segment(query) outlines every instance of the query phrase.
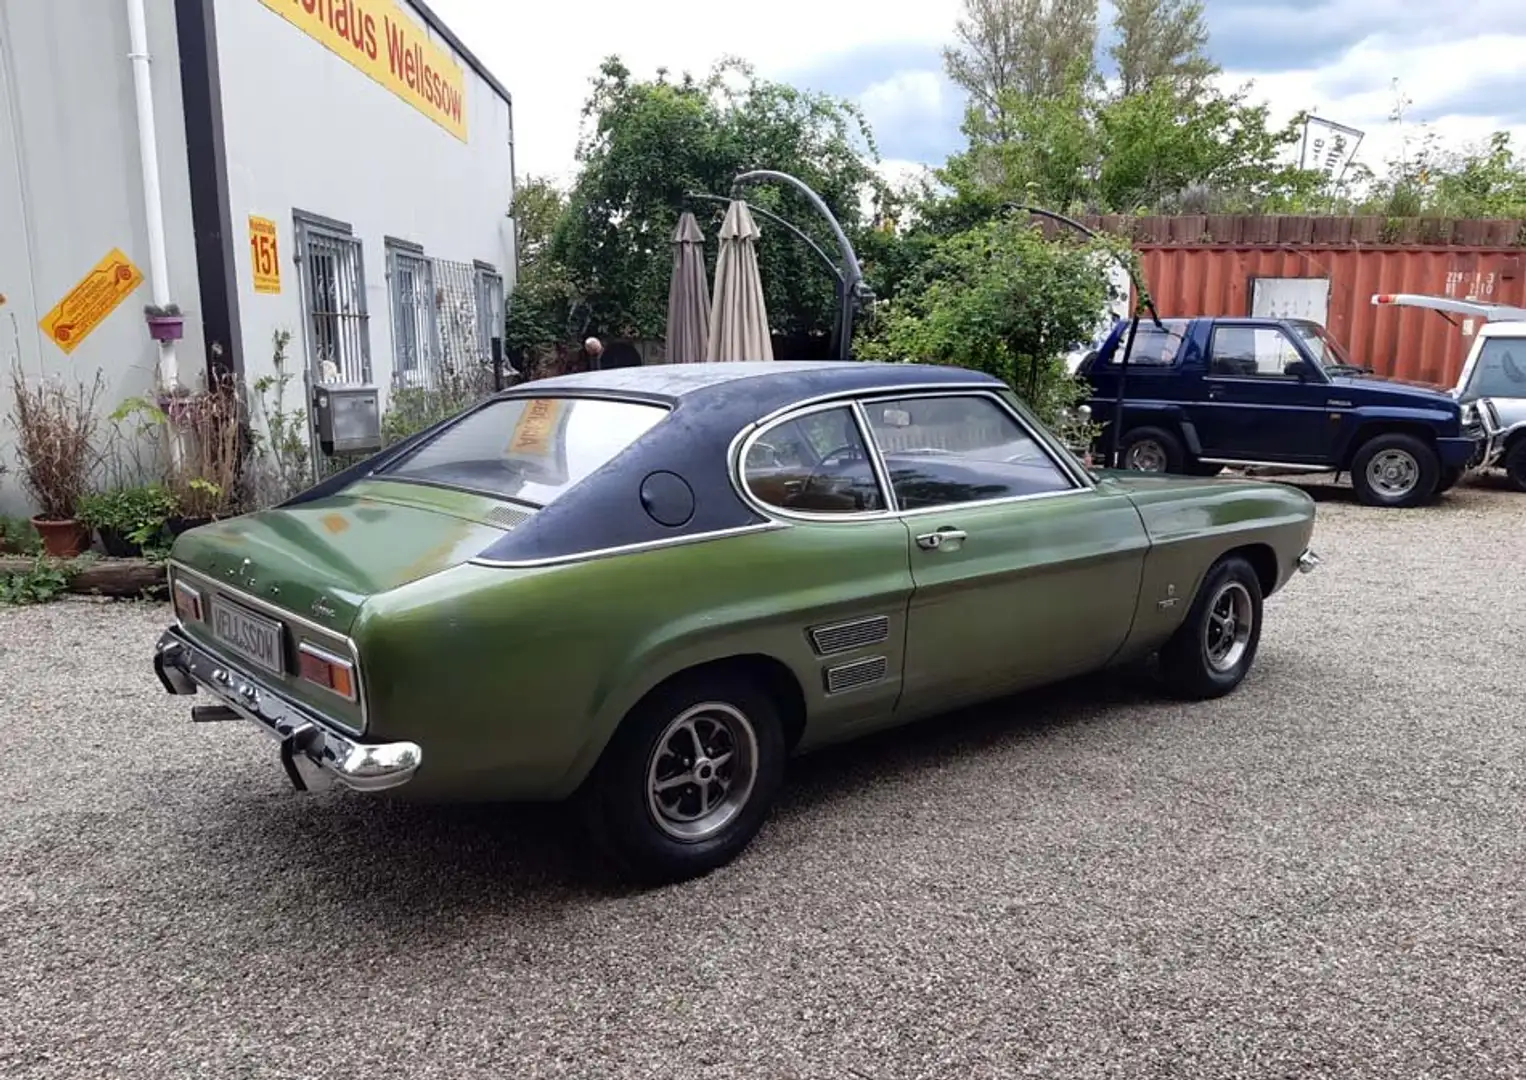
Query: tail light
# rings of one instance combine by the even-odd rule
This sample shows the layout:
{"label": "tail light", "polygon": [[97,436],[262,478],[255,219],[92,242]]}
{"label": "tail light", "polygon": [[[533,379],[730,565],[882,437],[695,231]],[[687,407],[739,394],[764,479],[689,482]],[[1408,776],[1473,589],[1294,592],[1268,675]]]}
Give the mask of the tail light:
{"label": "tail light", "polygon": [[356,701],[356,683],[353,663],[303,641],[299,647],[299,674],[302,679],[328,690],[349,701]]}
{"label": "tail light", "polygon": [[204,607],[202,593],[198,590],[182,581],[177,580],[174,584],[172,591],[174,612],[184,622],[202,622]]}

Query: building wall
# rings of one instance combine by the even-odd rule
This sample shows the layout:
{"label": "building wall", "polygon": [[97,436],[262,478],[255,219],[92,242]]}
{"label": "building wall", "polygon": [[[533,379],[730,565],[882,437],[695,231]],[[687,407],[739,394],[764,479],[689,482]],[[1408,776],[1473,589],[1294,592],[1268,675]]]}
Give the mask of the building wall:
{"label": "building wall", "polygon": [[1328,283],[1326,327],[1349,350],[1353,363],[1369,365],[1380,374],[1450,386],[1455,383],[1472,342],[1472,321],[1458,318],[1455,324],[1439,313],[1425,310],[1373,307],[1373,294],[1414,293],[1475,299],[1526,307],[1526,269],[1520,248],[1412,247],[1373,247],[1140,245],[1139,250],[1147,286],[1162,317],[1251,315],[1256,279],[1324,278]]}
{"label": "building wall", "polygon": [[[98,371],[106,378],[102,412],[153,387],[160,348],[148,335],[142,308],[152,300],[135,103],[125,4],[111,0],[0,0],[0,296],[0,362],[0,461],[12,470],[0,478],[0,513],[17,516],[30,510],[17,482],[10,378],[13,361],[27,372],[90,381]],[[197,308],[197,272],[190,217],[188,176],[173,4],[150,1],[147,12],[171,296],[186,313],[185,337],[177,346],[181,370],[194,375],[205,367]],[[68,355],[37,324],[112,249],[120,249],[146,278]]]}
{"label": "building wall", "polygon": [[[300,378],[311,325],[306,321],[293,213],[305,211],[347,224],[361,243],[372,381],[386,395],[393,372],[394,345],[384,238],[393,237],[421,246],[426,256],[466,263],[480,260],[497,268],[511,288],[514,262],[509,214],[513,191],[511,107],[402,0],[396,5],[412,18],[411,32],[428,38],[452,56],[465,75],[465,143],[259,0],[215,0],[223,116],[245,375],[250,383],[272,373],[272,336],[281,330],[291,333],[290,370]],[[250,214],[276,223],[281,267],[280,293],[256,292],[248,231]],[[287,391],[286,409],[301,402],[301,382],[296,380]],[[393,10],[387,0],[369,0],[371,11]]]}

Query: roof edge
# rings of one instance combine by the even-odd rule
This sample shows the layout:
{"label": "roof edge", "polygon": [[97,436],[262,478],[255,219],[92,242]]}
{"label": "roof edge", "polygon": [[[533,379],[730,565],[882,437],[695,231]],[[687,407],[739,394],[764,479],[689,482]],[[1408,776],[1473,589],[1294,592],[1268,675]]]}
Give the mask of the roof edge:
{"label": "roof edge", "polygon": [[432,8],[423,0],[404,0],[407,4],[413,8],[435,32],[439,34],[489,86],[512,110],[513,100],[511,94],[486,66],[461,40]]}

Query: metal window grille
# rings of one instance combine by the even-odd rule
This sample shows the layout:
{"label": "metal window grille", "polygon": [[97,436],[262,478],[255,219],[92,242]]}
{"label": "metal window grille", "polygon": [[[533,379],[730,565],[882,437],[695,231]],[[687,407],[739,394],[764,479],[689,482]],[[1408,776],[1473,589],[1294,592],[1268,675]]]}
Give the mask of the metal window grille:
{"label": "metal window grille", "polygon": [[480,349],[492,362],[492,342],[494,338],[502,339],[504,332],[505,308],[505,292],[503,276],[490,266],[479,263],[475,266],[476,299],[479,323]]}
{"label": "metal window grille", "polygon": [[438,332],[434,299],[433,266],[420,249],[411,249],[390,242],[387,251],[387,269],[393,324],[394,353],[393,382],[396,387],[427,388],[433,384],[438,350]]}
{"label": "metal window grille", "polygon": [[330,383],[369,383],[371,379],[368,314],[366,304],[361,243],[344,225],[314,219],[298,214],[295,219],[304,301],[309,331],[307,341],[308,363],[315,382]]}

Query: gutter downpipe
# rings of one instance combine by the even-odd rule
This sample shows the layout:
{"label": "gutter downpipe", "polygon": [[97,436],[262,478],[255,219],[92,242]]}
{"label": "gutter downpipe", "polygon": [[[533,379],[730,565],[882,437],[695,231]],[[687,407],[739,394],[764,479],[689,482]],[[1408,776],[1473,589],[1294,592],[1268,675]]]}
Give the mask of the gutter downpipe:
{"label": "gutter downpipe", "polygon": [[[157,156],[158,148],[153,103],[145,8],[145,0],[126,0],[130,40],[129,58],[132,63],[135,93],[141,167],[149,247],[150,283],[154,305],[161,307],[171,302],[161,187]],[[173,391],[178,383],[178,359],[174,341],[158,342],[160,352],[158,374],[165,390]]]}

